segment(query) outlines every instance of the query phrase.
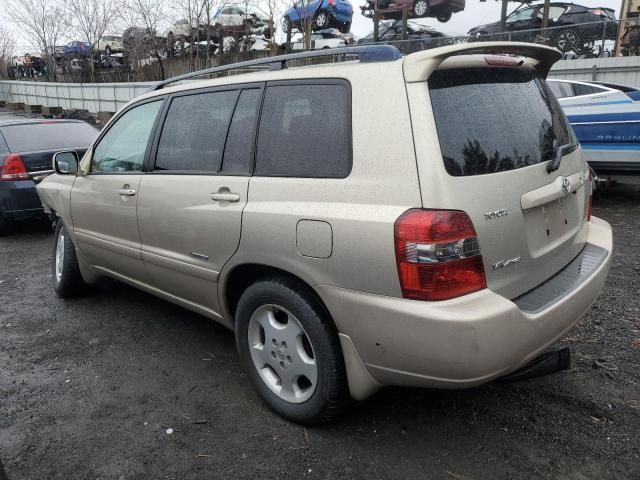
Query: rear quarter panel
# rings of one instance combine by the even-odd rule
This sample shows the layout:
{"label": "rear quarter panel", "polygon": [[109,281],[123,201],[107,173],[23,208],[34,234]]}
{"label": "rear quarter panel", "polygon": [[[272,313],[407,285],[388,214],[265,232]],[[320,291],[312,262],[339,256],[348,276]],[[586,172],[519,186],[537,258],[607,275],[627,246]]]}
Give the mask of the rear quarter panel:
{"label": "rear quarter panel", "polygon": [[[238,265],[245,263],[259,263],[283,269],[300,277],[310,285],[330,285],[384,295],[401,296],[394,250],[394,222],[406,209],[422,206],[401,61],[386,63],[354,66],[343,70],[332,68],[333,79],[339,72],[351,85],[352,114],[353,168],[347,178],[339,179],[252,177],[250,181],[248,202],[243,213],[242,237],[238,251],[221,272],[221,301],[224,301],[224,286],[229,273]],[[330,258],[316,258],[300,255],[297,243],[297,224],[302,220],[314,220],[329,223],[332,234],[332,245]],[[324,72],[318,78],[331,75]]]}

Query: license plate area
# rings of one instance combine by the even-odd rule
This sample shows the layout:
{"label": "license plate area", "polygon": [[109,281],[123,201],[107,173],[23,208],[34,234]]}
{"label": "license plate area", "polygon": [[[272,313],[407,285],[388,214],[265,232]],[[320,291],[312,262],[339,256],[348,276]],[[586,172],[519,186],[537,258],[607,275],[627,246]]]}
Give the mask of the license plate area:
{"label": "license plate area", "polygon": [[580,211],[578,203],[578,195],[571,194],[534,208],[523,211],[527,242],[531,258],[536,258],[545,254],[576,234],[580,224]]}

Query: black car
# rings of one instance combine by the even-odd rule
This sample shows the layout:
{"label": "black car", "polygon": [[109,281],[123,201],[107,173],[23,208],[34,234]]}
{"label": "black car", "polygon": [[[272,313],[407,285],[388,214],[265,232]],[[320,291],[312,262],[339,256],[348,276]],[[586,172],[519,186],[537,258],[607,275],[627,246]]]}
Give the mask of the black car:
{"label": "black car", "polygon": [[[436,30],[431,27],[412,21],[407,22],[407,40],[402,40],[402,22],[398,20],[380,21],[379,28],[378,42],[395,46],[404,54],[407,54],[432,48],[454,44],[454,38]],[[357,41],[358,45],[370,43],[374,43],[373,32]]]}
{"label": "black car", "polygon": [[36,191],[36,185],[46,176],[52,172],[52,157],[56,151],[73,149],[81,156],[99,133],[96,128],[83,121],[70,120],[22,119],[12,121],[0,122],[0,235],[8,233],[12,222],[18,220],[44,218],[43,208]]}
{"label": "black car", "polygon": [[602,7],[588,7],[570,3],[552,2],[549,9],[548,22],[549,30],[541,34],[544,4],[528,5],[524,4],[506,17],[505,32],[502,32],[500,21],[475,27],[467,33],[476,41],[497,40],[504,40],[530,42],[535,41],[538,36],[550,37],[552,44],[564,52],[574,52],[578,54],[583,54],[593,51],[595,43],[602,40],[603,34],[603,21],[607,21],[605,36],[606,40],[615,40],[617,35],[617,24],[614,10]]}

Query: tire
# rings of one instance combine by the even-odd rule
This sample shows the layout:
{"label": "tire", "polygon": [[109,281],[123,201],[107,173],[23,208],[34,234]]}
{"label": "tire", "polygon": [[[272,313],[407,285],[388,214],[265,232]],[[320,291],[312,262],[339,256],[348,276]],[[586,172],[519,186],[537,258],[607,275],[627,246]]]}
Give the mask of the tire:
{"label": "tire", "polygon": [[292,29],[292,23],[289,17],[285,16],[283,19],[282,25],[282,29],[285,34],[291,31]]}
{"label": "tire", "polygon": [[274,277],[259,281],[247,288],[240,298],[236,311],[236,341],[241,361],[258,393],[271,409],[286,419],[300,424],[312,426],[326,422],[338,415],[349,402],[349,393],[344,362],[336,330],[327,311],[305,286],[286,277]]}
{"label": "tire", "polygon": [[438,14],[437,19],[439,22],[444,23],[448,22],[452,17],[453,13],[450,9],[445,11]]}
{"label": "tire", "polygon": [[320,30],[325,29],[329,27],[331,22],[330,19],[329,15],[325,10],[321,10],[316,16],[315,21],[315,25],[316,29]]}
{"label": "tire", "polygon": [[0,236],[4,236],[7,235],[10,231],[10,222],[4,218],[3,217],[1,213],[0,214]]}
{"label": "tire", "polygon": [[351,24],[351,22],[344,22],[343,24],[342,22],[338,28],[341,33],[346,34],[350,32]]}
{"label": "tire", "polygon": [[61,219],[57,223],[54,237],[52,261],[52,277],[54,289],[59,296],[63,298],[70,298],[78,295],[86,288],[86,284],[82,278],[80,271],[74,246]]}
{"label": "tire", "polygon": [[429,11],[429,5],[428,0],[415,0],[413,7],[413,14],[417,17],[426,17]]}
{"label": "tire", "polygon": [[559,50],[566,53],[572,51],[578,53],[579,47],[578,43],[578,39],[574,32],[570,31],[566,31],[559,34],[554,43],[555,43]]}

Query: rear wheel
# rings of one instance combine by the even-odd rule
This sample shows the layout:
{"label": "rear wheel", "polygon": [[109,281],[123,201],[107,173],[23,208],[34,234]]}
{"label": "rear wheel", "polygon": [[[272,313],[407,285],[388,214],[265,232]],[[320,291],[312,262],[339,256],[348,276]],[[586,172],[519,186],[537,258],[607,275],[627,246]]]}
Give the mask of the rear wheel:
{"label": "rear wheel", "polygon": [[437,15],[437,20],[442,23],[446,23],[447,22],[451,19],[453,13],[451,10],[447,10],[443,12],[442,12]]}
{"label": "rear wheel", "polygon": [[423,17],[427,15],[429,8],[429,4],[427,0],[416,0],[414,3],[413,8],[413,12],[415,16],[419,17]]}
{"label": "rear wheel", "polygon": [[284,277],[276,277],[255,283],[242,294],[236,312],[236,340],[241,360],[260,396],[276,412],[288,420],[307,425],[315,425],[328,421],[338,414],[347,403],[349,398],[345,369],[337,333],[323,305],[299,283]]}
{"label": "rear wheel", "polygon": [[324,29],[329,27],[330,20],[329,16],[327,12],[323,10],[321,10],[317,15],[315,21],[316,28],[320,30]]}
{"label": "rear wheel", "polygon": [[345,23],[341,23],[338,28],[341,33],[345,34],[350,32],[351,24],[351,22],[343,22]]}
{"label": "rear wheel", "polygon": [[54,238],[52,272],[54,290],[61,298],[68,298],[78,295],[86,286],[80,272],[76,255],[75,248],[62,221],[58,221],[55,232]]}
{"label": "rear wheel", "polygon": [[578,52],[578,39],[575,33],[571,31],[565,31],[560,34],[557,38],[555,42],[557,46],[561,51],[566,53],[571,51]]}

